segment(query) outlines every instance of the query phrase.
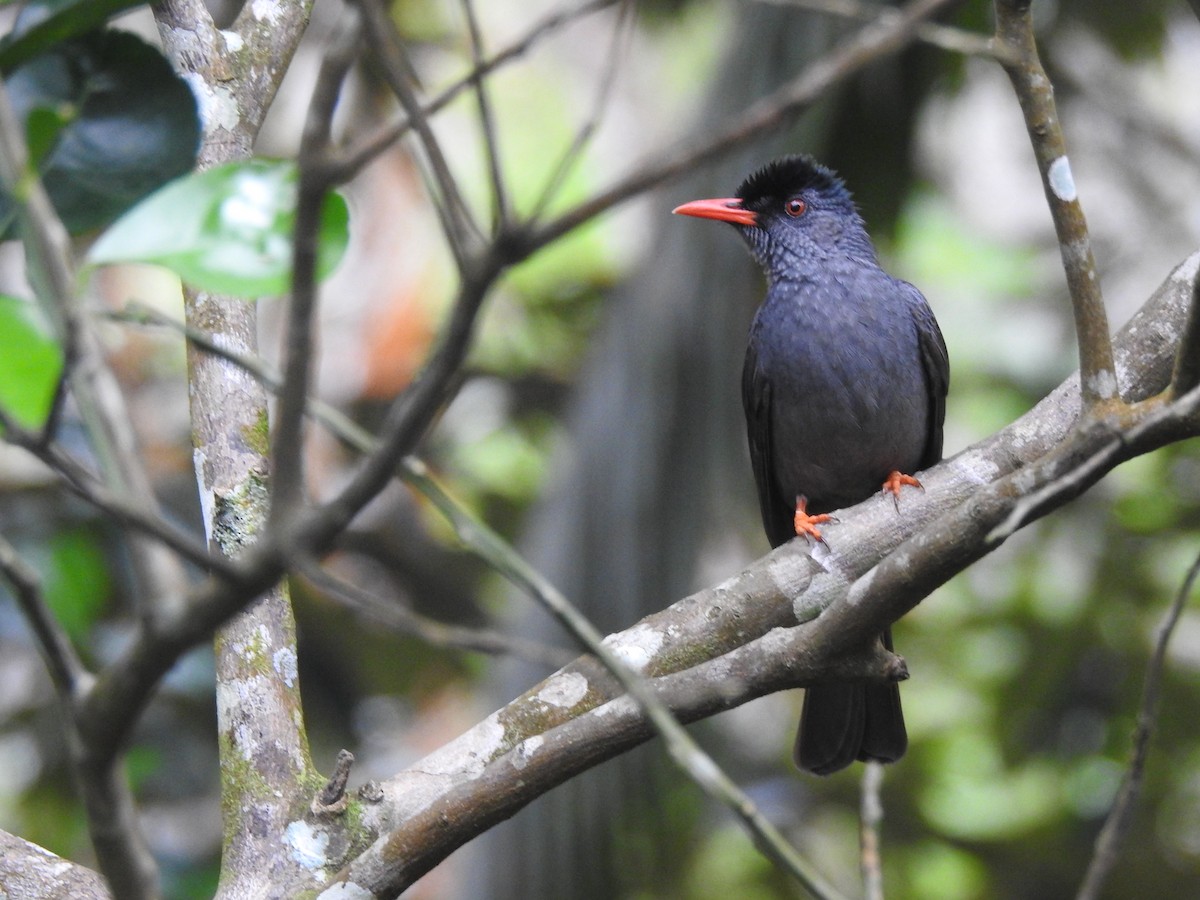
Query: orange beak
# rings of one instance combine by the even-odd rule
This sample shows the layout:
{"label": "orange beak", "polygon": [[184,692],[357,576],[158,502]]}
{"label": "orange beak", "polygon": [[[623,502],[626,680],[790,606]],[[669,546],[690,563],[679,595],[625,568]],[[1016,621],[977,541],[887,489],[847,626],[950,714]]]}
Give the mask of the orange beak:
{"label": "orange beak", "polygon": [[757,224],[757,213],[744,208],[739,198],[720,198],[693,201],[674,208],[673,213],[677,214],[723,221],[738,225],[752,226]]}

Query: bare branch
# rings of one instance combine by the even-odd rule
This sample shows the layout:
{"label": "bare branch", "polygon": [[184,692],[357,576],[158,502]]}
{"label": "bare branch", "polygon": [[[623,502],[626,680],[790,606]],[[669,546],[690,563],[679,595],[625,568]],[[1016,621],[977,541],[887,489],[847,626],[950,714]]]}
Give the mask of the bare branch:
{"label": "bare branch", "polygon": [[[817,549],[813,557],[797,542],[778,549],[723,585],[702,591],[608,639],[605,644],[621,658],[635,661],[660,697],[684,722],[764,693],[829,678],[905,678],[902,662],[879,657],[878,631],[913,606],[918,591],[944,579],[986,551],[985,534],[1006,515],[1019,495],[1015,482],[1035,489],[1108,441],[1104,430],[1076,430],[1079,402],[1078,381],[1071,379],[1011,427],[921,475],[927,492],[912,501],[902,523],[883,499],[876,498],[844,512],[829,541],[837,550]],[[382,838],[338,876],[368,890],[397,891],[450,850],[568,777],[645,739],[652,730],[638,706],[585,656],[384,786],[385,798],[371,813]],[[1119,337],[1119,362],[1126,367],[1134,395],[1153,395],[1165,386],[1183,316],[1191,284],[1173,276]],[[1130,453],[1154,447],[1174,425],[1158,424]],[[929,569],[935,576],[927,581],[901,577],[911,569]],[[467,808],[483,820],[464,821]],[[1156,404],[1140,408],[1150,418]],[[912,523],[918,535],[906,541]],[[480,773],[478,760],[490,760]]]}
{"label": "bare branch", "polygon": [[312,330],[318,292],[316,272],[321,211],[331,184],[323,164],[329,153],[333,113],[340,91],[358,45],[359,27],[357,12],[352,7],[344,15],[323,56],[303,131],[299,153],[299,179],[292,252],[292,288],[288,311],[283,358],[284,379],[276,412],[271,454],[272,496],[268,528],[279,529],[291,520],[303,501],[304,485],[303,422],[315,352]]}
{"label": "bare branch", "polygon": [[624,44],[629,40],[634,19],[632,2],[622,2],[614,25],[605,67],[588,117],[579,128],[571,144],[566,148],[560,161],[554,168],[530,214],[530,222],[536,222],[543,215],[588,146],[608,109],[618,70],[623,59]]}
{"label": "bare branch", "polygon": [[1179,352],[1176,358],[1171,390],[1177,396],[1191,392],[1200,382],[1200,266],[1193,279],[1191,303],[1187,323],[1179,347]]}
{"label": "bare branch", "polygon": [[306,561],[297,566],[297,573],[308,580],[316,589],[328,594],[364,616],[393,630],[410,635],[433,646],[496,655],[509,655],[543,665],[562,666],[571,656],[560,649],[510,636],[500,631],[451,625],[422,615],[399,603],[378,597],[350,582],[336,576],[311,561]]}
{"label": "bare branch", "polygon": [[202,76],[191,84],[202,93],[201,100],[226,108],[233,103],[236,114],[207,117],[205,124],[205,138],[200,152],[203,167],[218,162],[249,157],[259,129],[293,57],[300,36],[305,32],[314,0],[267,4],[246,2],[234,22],[227,28],[217,28],[203,0],[162,0],[152,6],[164,51],[180,73]]}
{"label": "bare branch", "polygon": [[[446,89],[421,109],[425,117],[429,118],[447,106],[465,90],[495,70],[521,57],[545,37],[585,16],[614,4],[619,0],[589,0],[572,9],[559,9],[538,22],[521,38],[478,65],[464,77]],[[356,147],[349,150],[339,163],[337,178],[339,182],[346,180],[414,128],[413,120],[406,115],[399,121],[383,127]]]}
{"label": "bare branch", "polygon": [[74,900],[112,900],[113,895],[101,876],[91,869],[58,856],[45,849],[6,832],[0,830],[0,880],[8,900],[43,900],[48,897],[70,898]]}
{"label": "bare branch", "polygon": [[505,230],[509,221],[509,206],[499,147],[499,142],[496,125],[488,93],[487,83],[481,74],[485,59],[483,41],[472,0],[460,0],[466,22],[472,55],[472,65],[475,76],[472,80],[486,152],[493,206],[493,220],[496,230]]}
{"label": "bare branch", "polygon": [[383,75],[405,112],[421,143],[440,201],[437,205],[447,240],[460,271],[465,274],[474,242],[481,240],[480,231],[459,189],[424,110],[416,96],[408,74],[411,70],[404,55],[404,44],[379,0],[356,0],[363,15],[367,42],[380,65]]}
{"label": "bare branch", "polygon": [[614,206],[728,153],[752,139],[789,124],[832,86],[870,63],[907,46],[917,25],[954,0],[911,0],[893,16],[882,17],[865,26],[826,55],[807,67],[798,77],[755,104],[706,143],[688,146],[671,153],[662,153],[640,165],[635,173],[525,236],[521,246],[528,253],[558,238]]}
{"label": "bare branch", "polygon": [[863,879],[865,900],[884,900],[882,869],[880,831],[883,815],[881,792],[884,775],[884,766],[877,761],[871,760],[864,765],[861,778],[860,817],[860,865]]}
{"label": "bare branch", "polygon": [[52,680],[60,696],[69,707],[74,700],[90,683],[91,677],[76,653],[68,635],[45,601],[38,573],[21,559],[14,547],[0,535],[0,573],[9,583],[19,606],[36,638],[38,646]]}
{"label": "bare branch", "polygon": [[1009,77],[1023,113],[1055,227],[1074,314],[1079,351],[1084,408],[1121,399],[1113,362],[1108,322],[1086,222],[1074,180],[1053,95],[1053,87],[1042,66],[1035,42],[1030,0],[995,0],[997,48],[1002,48],[1001,62]]}
{"label": "bare branch", "polygon": [[1095,900],[1100,896],[1107,878],[1115,864],[1132,822],[1132,816],[1142,785],[1150,743],[1157,720],[1159,695],[1168,644],[1200,574],[1200,556],[1191,565],[1177,594],[1159,626],[1153,651],[1147,664],[1142,696],[1133,737],[1133,748],[1128,770],[1095,844],[1094,852],[1076,900]]}
{"label": "bare branch", "polygon": [[[915,37],[922,42],[946,51],[966,56],[978,56],[997,59],[1002,55],[1002,48],[997,47],[991,37],[933,22],[923,22],[914,30]],[[898,15],[897,10],[879,3],[860,0],[753,0],[760,3],[797,8],[863,22],[868,22]]]}

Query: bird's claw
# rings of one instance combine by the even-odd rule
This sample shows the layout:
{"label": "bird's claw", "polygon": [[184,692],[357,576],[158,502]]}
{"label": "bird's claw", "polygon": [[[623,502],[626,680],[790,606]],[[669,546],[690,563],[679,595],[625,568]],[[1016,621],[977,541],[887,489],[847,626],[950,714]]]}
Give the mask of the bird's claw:
{"label": "bird's claw", "polygon": [[796,499],[794,518],[794,529],[797,536],[802,536],[828,546],[821,532],[816,526],[827,523],[836,521],[830,514],[821,514],[811,515],[807,513],[807,498],[800,494]]}
{"label": "bird's claw", "polygon": [[891,471],[884,482],[880,493],[891,493],[897,513],[899,510],[899,496],[902,486],[912,486],[924,491],[924,487],[918,479],[913,476],[896,471]]}

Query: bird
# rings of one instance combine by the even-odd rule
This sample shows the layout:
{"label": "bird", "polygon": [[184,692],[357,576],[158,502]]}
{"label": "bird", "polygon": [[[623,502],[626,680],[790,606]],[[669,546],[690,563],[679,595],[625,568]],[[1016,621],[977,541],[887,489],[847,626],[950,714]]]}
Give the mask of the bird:
{"label": "bird", "polygon": [[[799,536],[825,543],[820,527],[831,520],[830,512],[864,501],[881,490],[891,494],[898,510],[902,487],[920,485],[914,474],[941,460],[949,367],[948,350],[929,303],[916,287],[885,272],[850,192],[835,172],[806,155],[789,155],[769,162],[745,178],[732,197],[693,201],[674,208],[673,213],[729,223],[736,227],[766,276],[767,290],[750,327],[742,377],[742,393],[750,454],[764,530],[773,548]],[[807,687],[793,755],[798,768],[820,775],[832,774],[859,760],[893,762],[904,756],[908,741],[897,684],[834,682]],[[884,647],[893,650],[890,627],[880,636]]]}

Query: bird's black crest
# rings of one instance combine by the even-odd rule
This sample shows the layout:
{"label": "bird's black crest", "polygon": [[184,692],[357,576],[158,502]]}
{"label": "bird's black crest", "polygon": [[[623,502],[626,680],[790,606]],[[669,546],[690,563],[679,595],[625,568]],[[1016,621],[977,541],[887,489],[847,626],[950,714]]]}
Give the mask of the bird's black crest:
{"label": "bird's black crest", "polygon": [[809,188],[815,188],[824,193],[843,196],[849,201],[850,196],[842,180],[831,170],[805,155],[790,155],[771,161],[745,178],[736,191],[736,196],[748,205],[765,198],[786,198]]}

